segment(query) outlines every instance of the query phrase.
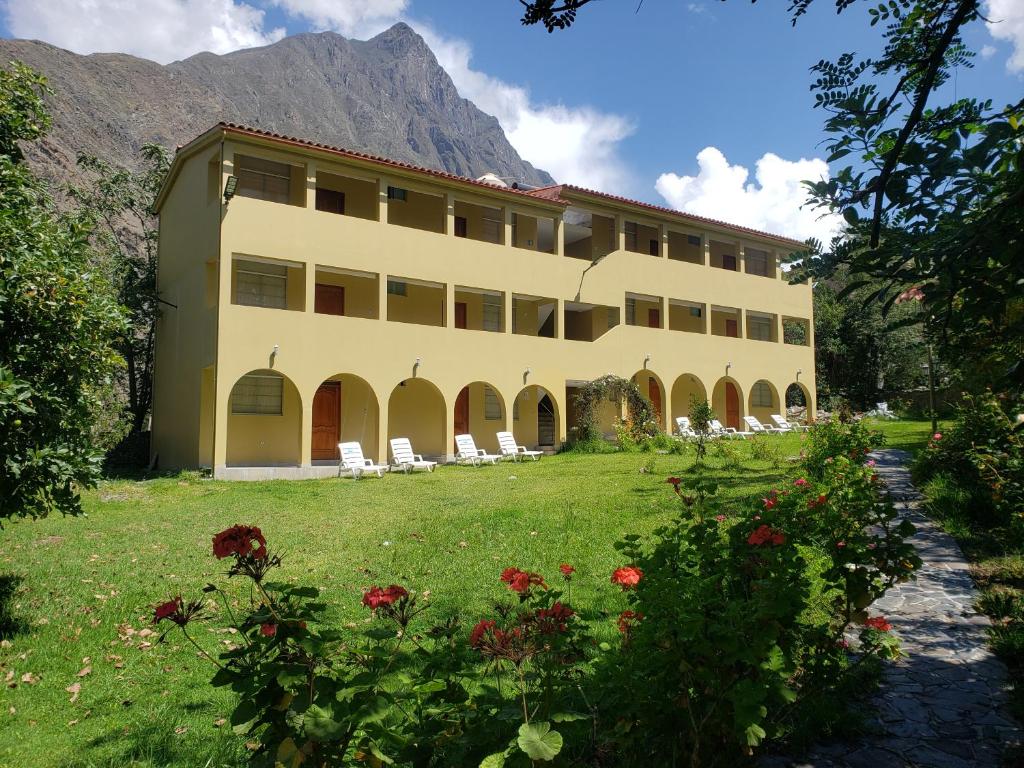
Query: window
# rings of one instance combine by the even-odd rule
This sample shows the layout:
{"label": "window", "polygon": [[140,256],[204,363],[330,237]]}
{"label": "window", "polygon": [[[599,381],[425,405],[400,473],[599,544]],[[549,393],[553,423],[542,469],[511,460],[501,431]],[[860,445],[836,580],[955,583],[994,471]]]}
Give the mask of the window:
{"label": "window", "polygon": [[389,201],[392,200],[405,202],[407,199],[407,190],[403,188],[391,186],[389,185],[387,189],[387,196]]}
{"label": "window", "polygon": [[236,265],[236,286],[235,303],[241,305],[285,309],[287,305],[287,267],[252,261],[237,260]]}
{"label": "window", "polygon": [[[516,398],[513,402],[513,421],[519,421],[520,415],[519,398]],[[523,397],[525,398],[526,394],[524,393]]]}
{"label": "window", "polygon": [[688,245],[698,247],[701,245],[701,240],[700,236],[691,235],[687,235],[687,241]]}
{"label": "window", "polygon": [[317,187],[316,189],[315,204],[315,210],[344,215],[345,211],[345,193],[334,190]]}
{"label": "window", "polygon": [[501,243],[501,236],[503,225],[502,221],[494,218],[484,217],[482,223],[483,225],[482,240],[497,244]]}
{"label": "window", "polygon": [[496,394],[492,388],[484,385],[484,416],[486,420],[500,420],[502,417],[501,406]]}
{"label": "window", "polygon": [[503,309],[502,298],[500,294],[484,294],[482,298],[482,326],[484,331],[501,331]]}
{"label": "window", "polygon": [[291,167],[286,164],[238,154],[235,158],[235,174],[238,180],[237,195],[286,204],[290,202]]}
{"label": "window", "polygon": [[754,249],[747,249],[745,253],[748,273],[760,276],[769,276],[769,255],[766,251]]}
{"label": "window", "polygon": [[244,376],[235,384],[231,394],[231,413],[241,415],[282,415],[283,391],[283,376],[271,374],[250,374]]}
{"label": "window", "polygon": [[391,295],[400,296],[407,296],[407,285],[404,281],[388,279],[387,284],[387,293]]}
{"label": "window", "polygon": [[702,315],[702,309],[699,307],[689,307],[689,315],[696,318],[700,318]]}
{"label": "window", "polygon": [[454,237],[466,238],[468,235],[468,226],[466,217],[458,216],[454,216]]}
{"label": "window", "polygon": [[636,325],[636,300],[628,296],[625,301],[626,325]]}
{"label": "window", "polygon": [[771,341],[772,332],[771,331],[772,322],[770,319],[761,317],[748,315],[747,322],[749,338],[756,340],[767,341]]}
{"label": "window", "polygon": [[754,384],[751,391],[751,403],[753,407],[762,407],[769,408],[773,407],[773,400],[771,388],[767,382],[759,381]]}
{"label": "window", "polygon": [[626,250],[635,251],[637,250],[637,226],[636,222],[626,221],[624,225],[625,233],[625,246]]}
{"label": "window", "polygon": [[649,255],[655,256],[659,256],[659,241],[655,239],[649,239]]}
{"label": "window", "polygon": [[619,307],[609,307],[606,309],[607,319],[607,327],[609,330],[615,327],[619,324]]}

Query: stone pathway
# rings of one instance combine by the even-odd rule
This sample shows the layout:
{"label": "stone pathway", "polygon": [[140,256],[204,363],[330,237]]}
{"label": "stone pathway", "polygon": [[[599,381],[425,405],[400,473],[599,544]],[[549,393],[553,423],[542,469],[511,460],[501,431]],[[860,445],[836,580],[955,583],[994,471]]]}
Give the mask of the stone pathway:
{"label": "stone pathway", "polygon": [[875,710],[872,733],[859,743],[823,743],[801,760],[772,756],[760,761],[763,768],[971,768],[999,768],[1007,745],[1020,743],[1023,732],[1007,710],[1007,671],[987,646],[988,618],[973,608],[977,594],[964,556],[956,542],[918,510],[920,496],[912,485],[906,466],[911,457],[907,452],[893,449],[874,452],[877,469],[903,513],[918,529],[912,540],[924,562],[915,580],[897,586],[873,606],[872,613],[885,615],[901,638],[906,657],[888,665],[878,694],[871,703]]}

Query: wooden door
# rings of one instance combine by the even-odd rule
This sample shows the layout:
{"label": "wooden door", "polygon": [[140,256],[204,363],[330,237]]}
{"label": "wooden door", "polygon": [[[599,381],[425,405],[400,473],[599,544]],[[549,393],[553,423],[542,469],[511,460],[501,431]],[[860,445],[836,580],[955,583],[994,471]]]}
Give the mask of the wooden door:
{"label": "wooden door", "polygon": [[467,304],[463,302],[455,302],[455,328],[467,329]]}
{"label": "wooden door", "polygon": [[728,337],[738,337],[738,325],[737,320],[733,319],[726,319],[725,323],[726,335]]}
{"label": "wooden door", "polygon": [[739,429],[740,425],[739,408],[739,400],[738,393],[734,385],[730,382],[725,382],[726,409],[726,426]]}
{"label": "wooden door", "polygon": [[722,265],[723,269],[734,271],[737,271],[737,259],[735,255],[731,254],[723,254],[722,259]]}
{"label": "wooden door", "polygon": [[468,232],[467,219],[464,217],[456,216],[454,219],[454,234],[456,237],[465,238],[468,236]]}
{"label": "wooden door", "polygon": [[660,309],[656,308],[648,308],[648,328],[661,328],[660,319]]}
{"label": "wooden door", "polygon": [[469,387],[467,386],[461,390],[455,402],[454,413],[454,429],[455,435],[465,434],[469,433]]}
{"label": "wooden door", "polygon": [[655,421],[661,426],[663,426],[662,417],[662,399],[660,387],[657,381],[653,378],[649,378],[649,398],[654,414]]}
{"label": "wooden door", "polygon": [[340,431],[340,382],[329,381],[321,384],[314,396],[312,408],[312,435],[311,456],[312,460],[337,460]]}
{"label": "wooden door", "polygon": [[345,313],[345,294],[344,287],[335,285],[321,284],[317,283],[315,286],[315,300],[314,312],[322,314],[339,315],[343,316]]}

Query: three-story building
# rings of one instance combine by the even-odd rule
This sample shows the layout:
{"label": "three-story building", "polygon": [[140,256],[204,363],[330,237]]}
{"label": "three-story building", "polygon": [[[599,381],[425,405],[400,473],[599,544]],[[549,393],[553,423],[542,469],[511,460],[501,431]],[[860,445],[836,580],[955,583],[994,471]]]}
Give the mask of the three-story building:
{"label": "three-story building", "polygon": [[[417,453],[450,456],[454,434],[472,433],[479,447],[497,449],[495,432],[509,429],[523,445],[557,447],[572,432],[574,389],[606,372],[635,379],[666,430],[689,411],[691,398],[708,399],[724,423],[739,427],[744,414],[764,420],[784,410],[787,394],[815,406],[811,286],[787,283],[779,259],[803,246],[797,241],[567,185],[516,190],[495,179],[474,180],[222,122],[179,150],[157,204],[160,216],[158,289],[165,304],[157,327],[152,450],[161,468],[212,466],[217,477],[312,477],[332,472],[339,441],[359,440],[367,456],[386,461],[389,437],[409,437]],[[607,429],[616,415],[609,405],[602,414]]]}

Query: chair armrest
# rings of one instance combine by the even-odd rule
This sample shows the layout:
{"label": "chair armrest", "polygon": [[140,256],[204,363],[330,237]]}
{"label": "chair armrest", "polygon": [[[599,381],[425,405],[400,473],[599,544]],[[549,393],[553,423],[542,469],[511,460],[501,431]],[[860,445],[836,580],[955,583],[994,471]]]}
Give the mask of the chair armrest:
{"label": "chair armrest", "polygon": [[481,457],[487,455],[486,451],[483,449],[479,449],[478,447],[476,455]]}
{"label": "chair armrest", "polygon": [[413,454],[413,459],[417,461],[423,461],[423,456],[420,454]]}
{"label": "chair armrest", "polygon": [[370,467],[375,466],[373,460],[363,458],[363,466],[365,466]]}

